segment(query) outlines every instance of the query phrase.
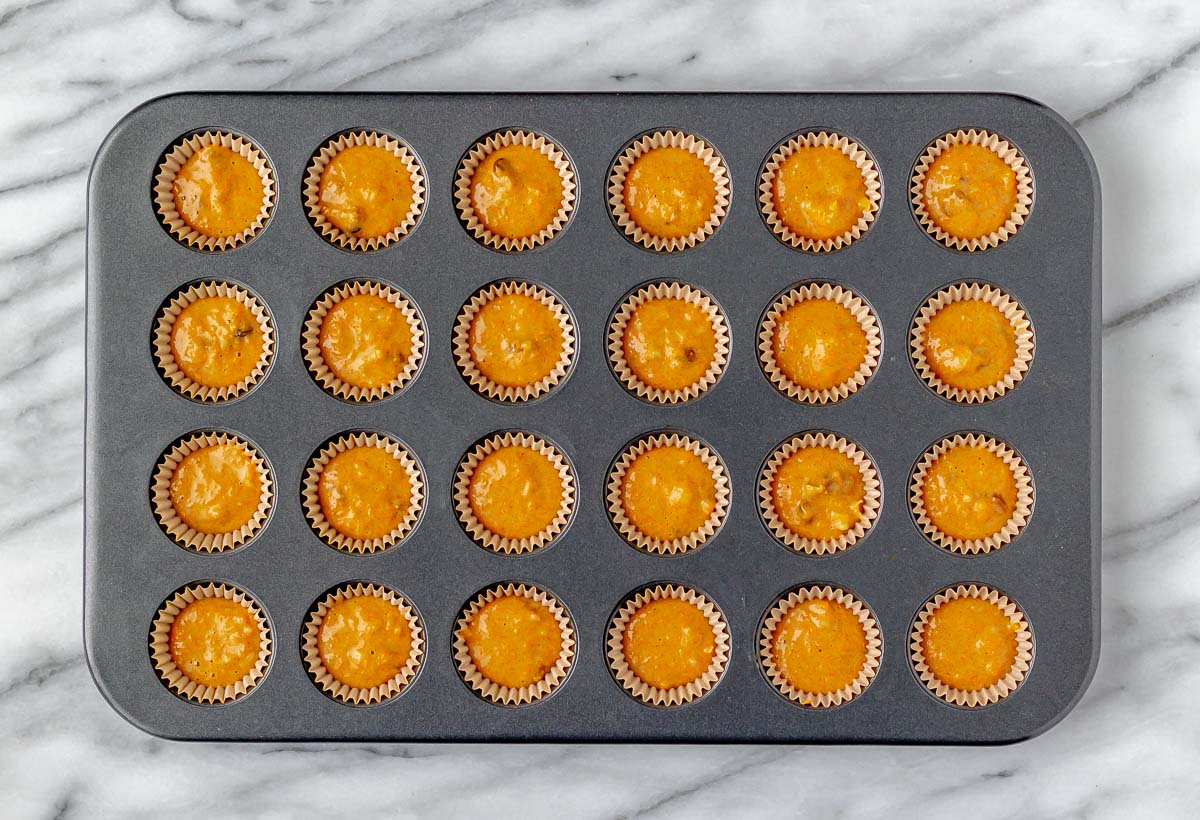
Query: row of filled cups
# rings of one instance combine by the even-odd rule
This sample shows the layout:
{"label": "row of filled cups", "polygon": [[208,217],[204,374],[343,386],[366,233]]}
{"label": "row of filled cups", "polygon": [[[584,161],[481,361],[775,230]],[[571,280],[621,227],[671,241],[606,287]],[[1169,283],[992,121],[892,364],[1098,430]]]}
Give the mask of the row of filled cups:
{"label": "row of filled cups", "polygon": [[[572,374],[580,347],[574,315],[564,299],[545,285],[522,279],[503,279],[484,285],[468,296],[454,322],[449,346],[459,373],[472,390],[491,401],[508,404],[535,401],[559,389]],[[673,406],[699,399],[716,385],[728,368],[732,331],[726,313],[707,290],[678,280],[653,280],[631,289],[612,310],[603,341],[613,375],[628,393],[655,405]],[[429,335],[420,308],[401,288],[382,280],[360,279],[337,283],[315,298],[302,323],[300,343],[310,377],[328,394],[351,403],[375,402],[400,394],[417,380],[427,355]],[[854,289],[824,281],[804,281],[782,290],[763,311],[755,332],[760,369],[777,391],[798,403],[819,405],[840,402],[866,386],[880,365],[883,336],[876,310]],[[267,377],[276,352],[278,332],[266,303],[246,286],[227,280],[203,280],[184,286],[165,300],[154,320],[151,339],[157,371],[174,391],[197,402],[231,401],[250,392]],[[1006,395],[1022,382],[1034,358],[1035,340],[1030,318],[1019,302],[1000,287],[975,280],[942,286],[919,306],[910,325],[908,343],[912,365],[920,380],[940,397],[961,404],[986,403]]]}
{"label": "row of filled cups", "polygon": [[[603,499],[612,527],[627,544],[650,555],[679,555],[699,549],[716,537],[727,520],[733,496],[729,471],[716,449],[698,437],[672,429],[644,433],[625,444],[609,465]],[[564,449],[543,434],[499,430],[480,439],[462,455],[453,478],[451,506],[465,534],[479,547],[504,555],[522,555],[548,548],[567,533],[579,502],[577,471]],[[349,554],[371,554],[393,548],[414,535],[424,515],[429,484],[413,448],[389,433],[350,430],[326,440],[308,460],[299,489],[305,518],[313,531],[326,545]],[[794,552],[818,556],[842,553],[868,536],[880,514],[883,489],[879,471],[866,450],[845,436],[819,430],[792,434],[768,454],[754,483],[760,520],[777,541]],[[187,433],[165,449],[150,478],[150,504],[160,528],[173,542],[190,551],[207,554],[228,552],[249,544],[267,525],[277,495],[272,471],[263,452],[246,437],[226,430]],[[1029,467],[1016,449],[993,435],[965,432],[945,436],[932,444],[917,458],[906,489],[914,522],[932,543],[955,555],[992,553],[1013,541],[1029,523],[1034,505],[1034,483]]]}
{"label": "row of filled cups", "polygon": [[[646,705],[669,708],[697,701],[719,685],[734,655],[728,620],[716,601],[702,590],[682,583],[657,582],[634,589],[616,605],[602,637],[612,678],[629,696]],[[505,581],[480,589],[458,611],[448,653],[463,682],[482,700],[502,707],[542,702],[565,685],[580,655],[577,629],[565,602],[549,589],[527,582]],[[416,606],[407,596],[387,584],[357,580],[334,587],[313,602],[301,627],[300,654],[311,681],[330,698],[353,707],[394,700],[413,686],[430,652],[426,630]],[[801,707],[822,709],[845,705],[867,692],[881,664],[883,645],[879,622],[868,604],[846,588],[813,583],[794,587],[772,601],[760,617],[757,657],[763,675],[781,696]],[[268,674],[277,645],[263,605],[248,591],[225,582],[201,581],[183,586],[160,604],[149,633],[151,663],[168,690],[193,703],[222,704],[239,700],[258,687]],[[932,695],[954,706],[977,708],[997,703],[1019,689],[1033,662],[1033,632],[1022,608],[1001,591],[976,583],[945,587],[923,603],[911,621],[909,659],[918,678]]]}
{"label": "row of filled cups", "polygon": [[[627,240],[647,250],[670,253],[698,246],[718,231],[732,206],[733,179],[722,154],[708,140],[687,131],[664,129],[645,132],[624,145],[612,161],[603,191],[614,226]],[[330,244],[351,252],[373,252],[399,242],[416,231],[431,196],[425,170],[414,149],[401,138],[382,130],[354,130],[335,134],[313,152],[301,183],[303,208],[313,229]],[[531,129],[492,131],[467,148],[454,174],[453,205],[466,232],[483,246],[502,252],[528,252],[551,241],[569,226],[580,195],[580,181],[570,156],[553,138]],[[807,129],[782,140],[762,161],[754,193],[764,224],[779,241],[794,249],[815,253],[840,250],[863,238],[874,224],[883,202],[882,172],[872,155],[857,141],[837,132]],[[959,129],[934,137],[917,159],[906,187],[916,221],[930,237],[947,247],[968,252],[992,249],[1009,240],[1024,225],[1033,204],[1033,178],[1025,157],[1010,140],[984,129]],[[205,251],[228,251],[252,240],[266,229],[277,204],[277,180],[265,151],[249,138],[226,129],[187,133],[165,149],[155,175],[151,202],[163,227],[183,245]]]}

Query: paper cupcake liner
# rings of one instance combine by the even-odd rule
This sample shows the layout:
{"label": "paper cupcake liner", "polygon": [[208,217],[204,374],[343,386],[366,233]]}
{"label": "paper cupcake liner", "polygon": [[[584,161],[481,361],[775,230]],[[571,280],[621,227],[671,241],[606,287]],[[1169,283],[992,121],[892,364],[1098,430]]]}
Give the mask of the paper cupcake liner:
{"label": "paper cupcake liner", "polygon": [[[677,555],[697,549],[709,540],[723,525],[730,506],[730,481],[725,467],[713,450],[697,440],[687,436],[673,433],[662,433],[644,436],[624,449],[611,468],[608,481],[607,503],[610,519],[620,535],[632,546],[644,552],[660,555]],[[652,538],[639,530],[629,518],[624,508],[622,489],[626,473],[637,457],[648,451],[660,447],[679,447],[698,456],[710,470],[715,484],[716,501],[713,512],[700,527],[683,537],[667,540]]]}
{"label": "paper cupcake liner", "polygon": [[[942,590],[924,605],[914,621],[911,633],[911,659],[918,678],[937,697],[953,705],[972,708],[986,706],[1000,701],[1016,690],[1027,675],[1033,659],[1033,636],[1027,619],[1016,603],[997,591],[982,585],[964,584]],[[923,633],[929,619],[940,606],[948,601],[963,598],[973,598],[990,601],[998,606],[1011,621],[1019,627],[1016,634],[1017,652],[1012,667],[1000,681],[982,690],[962,690],[950,687],[936,678],[926,663],[922,643]]]}
{"label": "paper cupcake liner", "polygon": [[[276,183],[273,171],[262,151],[249,139],[225,131],[206,131],[181,138],[167,151],[156,172],[152,193],[156,212],[160,221],[177,241],[195,249],[206,251],[223,251],[233,249],[250,241],[264,228],[275,206],[276,194]],[[186,223],[176,208],[173,186],[176,176],[185,163],[201,149],[214,144],[218,144],[244,157],[256,168],[263,186],[263,202],[255,221],[238,235],[227,237],[211,237],[201,234]]]}
{"label": "paper cupcake liner", "polygon": [[[882,195],[880,174],[873,160],[859,144],[838,133],[820,131],[800,134],[793,137],[774,151],[764,164],[760,177],[759,200],[762,213],[768,226],[776,237],[793,248],[812,253],[819,253],[840,250],[861,237],[869,229],[879,211]],[[775,209],[774,188],[776,175],[783,162],[798,150],[806,147],[832,147],[838,149],[854,162],[862,174],[870,207],[849,230],[836,237],[818,240],[796,234],[782,220]]]}
{"label": "paper cupcake liner", "polygon": [[[723,614],[704,593],[678,584],[664,583],[647,587],[628,597],[612,619],[607,632],[607,656],[611,672],[618,683],[628,694],[645,704],[664,707],[680,706],[702,697],[718,683],[729,662],[731,640],[728,625]],[[650,602],[668,598],[679,599],[695,605],[706,617],[713,630],[715,641],[714,655],[709,667],[696,679],[686,684],[667,689],[652,686],[638,677],[627,662],[624,651],[624,633],[629,622],[638,610]]]}
{"label": "paper cupcake liner", "polygon": [[[385,283],[371,280],[355,280],[341,283],[326,291],[310,308],[304,323],[301,342],[303,355],[310,375],[326,392],[342,400],[359,403],[373,402],[390,396],[406,388],[415,378],[420,369],[425,350],[425,334],[423,322],[412,302],[397,289]],[[325,362],[320,345],[320,332],[325,318],[338,302],[356,295],[373,295],[386,300],[401,310],[409,327],[412,338],[412,349],[408,362],[391,382],[379,387],[363,388],[344,381],[333,372]]]}
{"label": "paper cupcake liner", "polygon": [[[387,247],[408,235],[417,224],[424,206],[425,186],[425,174],[414,154],[396,138],[374,131],[356,131],[344,133],[326,142],[312,159],[306,172],[303,188],[303,198],[306,213],[311,224],[327,242],[343,249],[359,252],[375,251]],[[355,237],[346,233],[326,219],[320,208],[320,180],[326,167],[338,153],[348,148],[366,145],[387,149],[403,162],[409,174],[413,192],[413,202],[403,221],[381,237]]]}
{"label": "paper cupcake liner", "polygon": [[[933,391],[953,401],[967,404],[984,403],[1003,396],[1020,382],[1029,368],[1034,354],[1034,336],[1031,323],[1025,311],[1017,301],[1000,289],[982,283],[961,283],[939,290],[923,304],[914,320],[910,333],[910,347],[912,359],[918,375]],[[940,379],[927,360],[925,349],[925,334],[928,324],[939,311],[948,305],[963,301],[980,301],[994,306],[1006,317],[1012,326],[1016,337],[1016,354],[1012,365],[1000,381],[980,389],[966,390],[949,385]]]}
{"label": "paper cupcake liner", "polygon": [[[261,607],[255,599],[244,591],[234,586],[216,582],[201,582],[187,585],[176,592],[161,605],[153,621],[149,636],[149,650],[152,663],[161,680],[173,693],[191,702],[206,704],[222,704],[237,700],[244,696],[260,682],[267,672],[272,653],[272,635],[270,626]],[[177,666],[171,654],[170,641],[171,627],[178,616],[191,602],[206,598],[222,598],[242,604],[251,612],[260,630],[260,648],[255,666],[239,681],[231,685],[219,687],[204,685],[192,680]]]}
{"label": "paper cupcake liner", "polygon": [[[878,367],[882,341],[879,323],[872,309],[854,291],[827,283],[814,282],[794,287],[776,299],[763,318],[759,331],[759,362],[768,380],[787,397],[804,404],[820,405],[842,401],[865,385]],[[857,371],[843,383],[824,390],[813,390],[797,384],[788,377],[776,363],[774,351],[774,334],[780,318],[787,310],[799,303],[811,299],[826,299],[847,308],[858,321],[867,339],[867,352]]]}
{"label": "paper cupcake liner", "polygon": [[[271,472],[264,458],[255,446],[240,436],[216,431],[191,434],[178,441],[161,456],[155,469],[150,487],[151,506],[160,528],[179,546],[197,553],[217,553],[235,549],[253,538],[264,526],[270,514],[273,503],[273,484]],[[170,486],[176,470],[186,456],[203,448],[222,444],[234,444],[242,448],[255,464],[261,484],[261,494],[258,507],[248,522],[235,531],[216,534],[202,533],[187,524],[179,515],[170,496]]]}
{"label": "paper cupcake liner", "polygon": [[[914,470],[910,485],[910,498],[913,514],[917,524],[928,538],[938,546],[951,552],[964,555],[984,554],[999,549],[1014,539],[1026,525],[1032,512],[1034,494],[1032,477],[1023,459],[1007,444],[991,436],[976,434],[955,434],[941,440],[926,450]],[[923,498],[924,480],[933,463],[948,450],[963,445],[984,447],[1001,458],[1010,469],[1016,482],[1017,492],[1015,508],[1010,518],[1001,530],[985,538],[968,540],[955,538],[939,530],[928,515]]]}
{"label": "paper cupcake liner", "polygon": [[[765,524],[775,538],[790,549],[812,555],[831,555],[849,548],[865,537],[873,526],[879,514],[881,502],[881,486],[877,470],[870,458],[854,443],[842,436],[822,433],[806,433],[794,436],[776,448],[763,468],[759,484],[760,513]],[[799,536],[787,527],[776,511],[773,488],[775,476],[781,465],[796,452],[811,447],[826,447],[846,455],[860,471],[864,487],[862,516],[852,529],[841,536],[831,540],[821,540]]]}
{"label": "paper cupcake liner", "polygon": [[[722,310],[708,294],[698,288],[679,282],[656,282],[641,287],[623,300],[611,320],[608,336],[608,348],[610,364],[615,375],[624,388],[643,400],[656,404],[671,405],[692,400],[704,393],[718,381],[727,366],[731,344],[729,326]],[[662,390],[648,385],[637,376],[626,361],[624,351],[624,337],[627,326],[637,308],[648,301],[665,298],[678,299],[695,305],[704,311],[711,321],[716,340],[713,360],[704,375],[696,382],[682,389]]]}
{"label": "paper cupcake liner", "polygon": [[[721,156],[701,138],[680,131],[658,131],[638,138],[630,144],[615,161],[609,176],[609,206],[616,224],[632,242],[650,250],[661,252],[673,252],[688,249],[703,241],[713,234],[725,217],[731,201],[731,185],[728,171]],[[624,198],[624,186],[627,174],[639,157],[651,150],[663,147],[673,147],[687,150],[701,159],[712,175],[716,191],[714,210],[703,226],[684,237],[663,238],[648,233],[638,226],[626,209]]]}
{"label": "paper cupcake liner", "polygon": [[[323,447],[309,463],[302,483],[301,494],[305,517],[312,529],[323,542],[339,551],[351,554],[369,554],[385,550],[403,541],[415,528],[420,519],[424,501],[424,481],[420,466],[412,454],[395,439],[374,433],[360,432],[343,435]],[[325,468],[337,455],[356,447],[376,447],[390,454],[401,464],[410,482],[410,505],[401,523],[385,536],[369,539],[353,538],[340,532],[328,521],[319,497],[320,480]]]}
{"label": "paper cupcake liner", "polygon": [[[910,184],[911,203],[918,222],[935,240],[948,247],[962,251],[975,252],[996,247],[1010,239],[1023,224],[1031,209],[1033,200],[1033,182],[1029,167],[1020,151],[1002,137],[982,129],[956,130],[944,134],[926,148],[915,165]],[[975,144],[990,149],[1012,168],[1016,176],[1017,197],[1013,212],[1000,228],[986,236],[967,239],[954,237],[935,224],[925,206],[923,189],[926,173],[934,161],[951,146],[961,144]]]}
{"label": "paper cupcake liner", "polygon": [[[852,594],[840,588],[813,585],[794,590],[777,601],[764,620],[760,632],[760,662],[769,681],[784,696],[794,703],[811,708],[827,708],[839,706],[854,699],[866,689],[877,673],[882,653],[882,643],[878,624],[872,612]],[[812,693],[796,689],[776,666],[772,644],[775,632],[783,618],[798,604],[814,599],[827,600],[844,606],[857,616],[866,637],[867,654],[863,666],[853,682],[834,692]]]}
{"label": "paper cupcake liner", "polygon": [[[564,530],[574,510],[576,498],[576,482],[571,468],[566,458],[554,443],[533,434],[505,432],[493,435],[476,445],[464,456],[456,472],[453,498],[455,510],[461,525],[474,542],[485,549],[504,554],[526,554],[542,548],[553,542]],[[561,481],[562,497],[558,512],[548,526],[534,536],[518,539],[505,537],[492,532],[476,516],[469,500],[469,489],[475,469],[485,457],[496,451],[511,446],[527,447],[546,456],[557,469]]]}
{"label": "paper cupcake liner", "polygon": [[[554,595],[540,588],[522,583],[507,582],[494,585],[475,596],[464,608],[456,621],[452,646],[454,660],[459,673],[473,692],[483,699],[502,706],[517,706],[538,701],[552,694],[566,678],[574,662],[576,651],[575,628],[566,610]],[[470,621],[481,608],[497,598],[518,596],[539,602],[549,608],[559,625],[562,643],[559,658],[542,679],[531,685],[520,687],[503,686],[486,678],[474,663],[463,634]]]}
{"label": "paper cupcake liner", "polygon": [[[573,362],[576,350],[576,340],[573,320],[562,303],[546,289],[526,281],[509,280],[486,286],[475,293],[463,307],[456,320],[452,343],[455,360],[460,373],[472,388],[484,396],[501,402],[512,403],[528,401],[541,397],[555,388],[564,380]],[[551,372],[535,383],[516,387],[499,384],[486,376],[479,370],[470,352],[470,331],[475,317],[483,307],[498,296],[521,294],[535,299],[550,309],[559,323],[563,339],[561,355]]]}
{"label": "paper cupcake liner", "polygon": [[[380,585],[362,582],[343,585],[323,596],[305,620],[301,643],[301,652],[307,672],[315,684],[326,694],[335,700],[352,705],[367,705],[385,702],[401,693],[412,681],[418,672],[424,655],[425,641],[422,626],[414,608],[396,590]],[[324,664],[320,654],[319,643],[320,629],[330,608],[339,601],[362,596],[379,598],[393,605],[403,614],[411,632],[411,650],[405,666],[394,676],[383,684],[368,688],[352,687],[337,680]]]}
{"label": "paper cupcake liner", "polygon": [[[203,281],[180,289],[159,313],[154,326],[152,344],[156,366],[161,376],[173,390],[189,399],[207,403],[228,401],[248,393],[263,379],[275,354],[275,337],[273,321],[262,302],[247,290],[230,282],[216,281]],[[172,347],[172,336],[177,319],[186,308],[199,300],[213,297],[228,297],[241,302],[251,313],[258,323],[263,342],[262,352],[254,368],[248,376],[235,384],[219,387],[206,386],[192,380],[179,366]]]}
{"label": "paper cupcake liner", "polygon": [[[577,184],[573,167],[560,147],[541,134],[521,130],[513,131],[509,130],[492,134],[474,144],[460,164],[456,174],[454,195],[457,212],[464,227],[478,242],[493,249],[508,252],[527,251],[546,243],[565,227],[575,206]],[[500,148],[520,144],[543,153],[555,166],[562,182],[563,198],[559,209],[549,224],[535,235],[517,238],[503,237],[492,232],[479,219],[474,209],[471,196],[471,181],[476,170],[486,157]]]}

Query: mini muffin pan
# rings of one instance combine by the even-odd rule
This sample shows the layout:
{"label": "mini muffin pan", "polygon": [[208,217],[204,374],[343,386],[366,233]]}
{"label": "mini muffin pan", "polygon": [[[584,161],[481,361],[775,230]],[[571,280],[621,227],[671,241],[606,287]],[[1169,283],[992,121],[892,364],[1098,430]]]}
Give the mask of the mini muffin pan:
{"label": "mini muffin pan", "polygon": [[[101,147],[89,179],[84,619],[87,658],[98,686],[117,711],[147,732],[170,738],[227,740],[1004,743],[1032,737],[1057,722],[1079,700],[1095,668],[1099,642],[1100,232],[1098,175],[1082,140],[1059,115],[1025,98],[992,94],[261,94],[187,93],[150,101],[123,119]],[[1037,332],[1033,363],[1018,386],[986,404],[955,403],[938,395],[918,377],[909,350],[909,332],[919,307],[938,289],[961,280],[995,285],[1020,302]],[[684,282],[711,295],[729,323],[729,359],[717,382],[694,401],[656,405],[625,390],[610,368],[607,335],[615,307],[638,285],[661,280]],[[705,544],[674,556],[639,551],[618,534],[607,511],[608,471],[627,443],[654,432],[686,434],[710,446],[729,474],[729,514]],[[915,673],[908,640],[916,617],[934,594],[957,584],[987,585],[1017,603],[1031,624],[1034,659],[1020,687],[996,704],[968,709],[937,699]],[[765,310],[789,287],[812,280],[839,285],[859,294],[877,316],[882,337],[878,368],[848,399],[822,405],[796,402],[774,387],[759,364],[757,336]],[[1035,490],[1032,515],[1012,542],[986,554],[960,555],[935,545],[915,523],[908,491],[913,470],[928,447],[955,433],[992,435],[1011,446],[1027,464]],[[472,388],[455,364],[454,319],[480,287],[505,279],[529,280],[559,297],[574,322],[576,352],[572,367],[556,389],[525,404],[491,400]],[[387,282],[411,300],[425,325],[423,362],[410,383],[380,401],[355,402],[331,396],[311,376],[302,351],[305,318],[316,300],[338,282],[360,279]],[[1020,230],[996,249],[956,252],[929,236],[914,217],[909,180],[925,148],[949,131],[983,128],[1019,148],[1033,175],[1033,205]],[[543,549],[513,555],[481,548],[464,530],[455,513],[455,473],[465,452],[496,432],[530,433],[555,443],[574,471],[576,503],[562,533]],[[873,461],[882,487],[877,520],[850,548],[824,557],[790,549],[774,538],[758,512],[763,464],[780,444],[806,431],[846,436]],[[310,459],[332,439],[354,432],[388,435],[411,449],[424,476],[425,504],[414,530],[392,547],[364,555],[331,549],[305,520],[302,489]],[[425,630],[421,667],[403,691],[379,704],[354,706],[327,696],[307,672],[301,648],[306,617],[329,591],[350,581],[392,587],[411,604]],[[690,587],[710,598],[728,623],[728,662],[710,691],[680,707],[650,706],[621,689],[606,657],[610,619],[632,594],[659,583]],[[860,144],[879,168],[881,206],[865,234],[840,251],[810,254],[778,240],[763,219],[758,200],[761,167],[779,145],[803,131],[837,132]],[[561,147],[574,167],[576,200],[568,223],[540,248],[508,253],[486,247],[464,228],[454,204],[456,169],[478,139],[509,128],[545,135]],[[576,635],[571,668],[552,693],[524,706],[501,706],[472,692],[456,668],[452,632],[461,611],[481,590],[507,583],[539,586],[562,602]],[[842,588],[871,610],[882,639],[877,673],[863,692],[841,706],[811,709],[774,689],[759,661],[760,629],[779,598],[800,585]],[[156,672],[150,649],[154,616],[177,589],[203,581],[235,586],[255,598],[271,628],[271,651],[265,676],[244,696],[220,705],[194,703],[172,692]],[[174,391],[154,364],[155,317],[180,289],[199,281],[238,283],[262,302],[274,323],[274,357],[254,389],[229,401],[205,404]],[[610,213],[608,184],[613,163],[633,140],[659,129],[699,136],[723,158],[731,188],[727,212],[711,236],[685,251],[656,252],[629,241]],[[425,203],[412,231],[380,251],[352,252],[325,241],[305,214],[305,171],[323,144],[350,129],[393,135],[415,155],[425,173]],[[252,444],[268,463],[274,495],[268,519],[247,542],[217,554],[181,549],[155,520],[151,488],[157,463],[176,441],[196,432],[232,433]],[[152,201],[158,163],[181,136],[224,131],[253,141],[273,170],[277,197],[265,227],[244,245],[222,252],[192,249],[165,230]]]}

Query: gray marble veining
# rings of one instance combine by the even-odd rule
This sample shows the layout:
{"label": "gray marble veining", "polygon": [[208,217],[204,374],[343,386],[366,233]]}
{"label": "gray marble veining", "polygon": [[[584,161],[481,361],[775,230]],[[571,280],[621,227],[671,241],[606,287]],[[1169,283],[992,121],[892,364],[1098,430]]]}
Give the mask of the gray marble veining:
{"label": "gray marble veining", "polygon": [[[892,3],[678,2],[309,2],[32,0],[0,3],[0,301],[0,790],[0,815],[17,817],[298,816],[313,814],[590,816],[811,815],[1190,817],[1200,796],[1200,720],[1192,695],[1200,679],[1200,340],[1200,246],[1193,223],[1200,201],[1200,5],[1182,0],[1078,0]],[[376,90],[642,90],[981,89],[1020,92],[1045,101],[1077,124],[1098,160],[1105,195],[1104,476],[1104,646],[1097,678],[1083,702],[1061,725],[1029,743],[999,749],[530,747],[297,747],[169,744],[142,734],[110,711],[88,678],[80,638],[84,195],[89,160],[106,132],[129,108],[158,93],[198,88]]]}

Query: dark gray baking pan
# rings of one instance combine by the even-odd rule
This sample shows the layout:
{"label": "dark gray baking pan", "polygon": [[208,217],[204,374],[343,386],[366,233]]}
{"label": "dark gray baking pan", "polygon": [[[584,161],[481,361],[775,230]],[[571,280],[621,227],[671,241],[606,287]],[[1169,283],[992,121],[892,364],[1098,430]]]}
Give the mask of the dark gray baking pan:
{"label": "dark gray baking pan", "polygon": [[[271,94],[187,93],[149,101],[121,121],[98,150],[88,194],[85,643],[96,684],[119,713],[147,732],[170,738],[226,740],[1005,743],[1034,736],[1058,721],[1079,700],[1097,664],[1100,567],[1100,201],[1097,174],[1083,141],[1058,114],[1025,98],[994,94]],[[607,467],[624,443],[659,427],[694,433],[717,449],[732,477],[732,506],[723,530],[700,550],[674,559],[643,554],[627,545],[609,524],[603,498]],[[567,301],[578,323],[578,362],[568,381],[545,401],[506,407],[475,394],[455,369],[449,342],[456,313],[476,287],[505,276],[542,282]],[[578,472],[578,509],[564,537],[525,558],[495,555],[471,543],[453,516],[450,484],[459,457],[478,438],[500,428],[541,432],[563,448]],[[428,359],[412,387],[391,400],[358,406],[327,396],[307,373],[300,351],[301,326],[309,306],[331,284],[354,276],[387,279],[412,296],[428,323]],[[424,467],[430,493],[421,526],[404,544],[374,556],[350,556],[324,546],[304,520],[299,490],[303,468],[317,446],[340,431],[384,430],[411,445]],[[623,390],[607,367],[604,331],[613,306],[639,281],[679,279],[706,289],[724,307],[733,333],[731,359],[723,379],[700,399],[674,408],[649,405]],[[773,540],[758,516],[754,485],[764,457],[790,434],[827,429],[848,436],[874,457],[883,483],[882,512],[870,535],[846,552],[822,559],[794,554]],[[659,579],[689,584],[711,595],[731,625],[731,658],[724,676],[708,695],[679,709],[643,706],[617,686],[604,659],[605,623],[629,591]],[[457,675],[450,651],[452,625],[467,598],[486,585],[507,579],[534,582],[559,596],[577,625],[578,655],[567,681],[549,698],[522,708],[502,708],[476,697]],[[802,406],[777,393],[757,366],[755,336],[760,314],[782,288],[812,278],[851,286],[875,307],[884,335],[882,362],[869,385],[831,406]],[[322,592],[350,580],[372,580],[397,588],[418,607],[429,638],[423,668],[405,693],[377,707],[349,707],[324,695],[307,676],[298,651],[302,620]],[[157,526],[148,502],[149,475],[166,447],[182,434],[203,429],[235,430],[259,446],[274,470],[277,497],[269,524],[253,542],[228,554],[196,555],[177,547]],[[234,279],[261,296],[275,320],[279,343],[271,372],[249,396],[226,404],[200,405],[173,392],[156,371],[148,342],[157,309],[179,286],[200,278]],[[1020,451],[1035,478],[1036,506],[1029,524],[1008,547],[980,557],[958,557],[934,546],[915,526],[905,491],[915,460],[933,441],[966,429],[993,433]],[[863,694],[842,707],[820,710],[795,706],[769,686],[757,661],[757,631],[764,613],[782,591],[809,581],[842,585],[872,607],[884,636],[879,675]],[[998,401],[972,407],[943,400],[919,381],[905,348],[917,306],[943,284],[966,279],[996,283],[1023,303],[1037,331],[1036,359],[1022,384]],[[570,226],[533,253],[496,253],[475,242],[459,223],[451,198],[453,174],[465,150],[481,136],[504,126],[542,131],[567,150],[576,168],[580,197]],[[712,238],[685,252],[656,255],[627,242],[609,217],[604,184],[615,155],[632,137],[659,126],[689,130],[719,149],[730,170],[733,194],[728,216]],[[931,595],[950,584],[973,582],[995,586],[1020,604],[1032,625],[1037,657],[1019,690],[986,709],[954,708],[931,695],[913,674],[906,639],[916,612]],[[309,157],[330,136],[356,126],[391,132],[414,148],[430,186],[423,219],[409,237],[379,253],[348,253],[325,242],[305,218],[299,190]],[[844,251],[819,255],[796,252],[771,236],[758,210],[755,191],[762,162],[783,137],[808,128],[836,130],[861,142],[883,175],[882,208],[868,234]],[[915,222],[906,188],[916,158],[939,134],[968,126],[992,129],[1018,145],[1033,171],[1036,198],[1029,219],[1011,241],[986,252],[960,253],[934,242]],[[231,582],[258,598],[273,629],[274,652],[267,676],[245,698],[220,706],[193,705],[169,691],[151,666],[147,646],[152,616],[173,590],[198,579]],[[194,252],[168,236],[151,207],[150,184],[162,152],[182,135],[204,128],[227,129],[254,139],[275,169],[279,198],[268,226],[248,245],[223,253]]]}

